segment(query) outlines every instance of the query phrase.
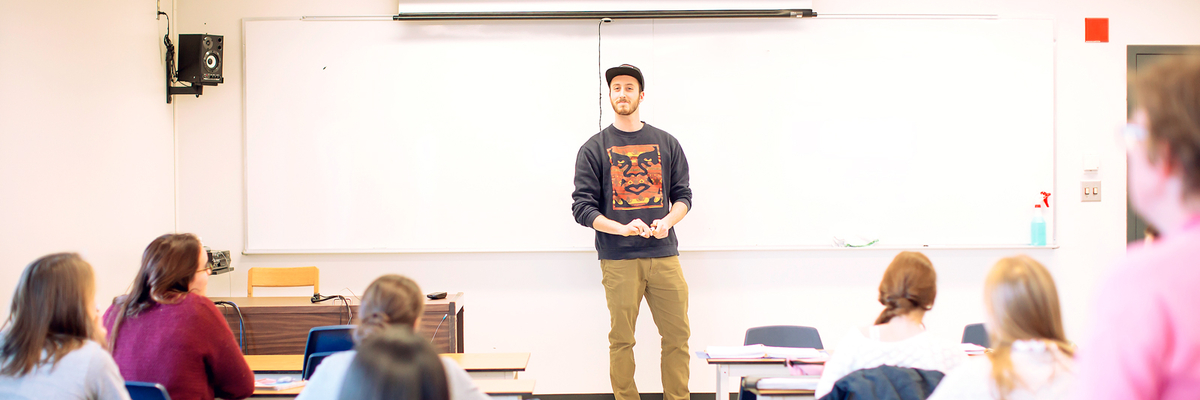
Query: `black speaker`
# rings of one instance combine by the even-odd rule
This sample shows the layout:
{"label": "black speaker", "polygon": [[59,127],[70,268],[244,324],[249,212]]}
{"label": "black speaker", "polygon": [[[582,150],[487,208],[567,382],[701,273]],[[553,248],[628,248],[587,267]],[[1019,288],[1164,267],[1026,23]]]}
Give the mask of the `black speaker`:
{"label": "black speaker", "polygon": [[178,71],[177,80],[184,82],[190,82],[194,85],[209,85],[213,86],[223,83],[222,69],[223,65],[223,36],[219,35],[197,34],[180,34],[178,49]]}

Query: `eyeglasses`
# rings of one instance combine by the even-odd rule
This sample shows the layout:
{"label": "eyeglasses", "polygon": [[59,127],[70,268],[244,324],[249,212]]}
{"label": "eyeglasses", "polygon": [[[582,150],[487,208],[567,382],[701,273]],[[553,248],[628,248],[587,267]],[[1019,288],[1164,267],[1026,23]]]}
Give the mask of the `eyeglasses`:
{"label": "eyeglasses", "polygon": [[205,275],[213,275],[213,267],[211,263],[207,263],[205,266],[200,269],[199,268],[196,272],[198,273],[203,271],[207,274]]}
{"label": "eyeglasses", "polygon": [[1147,130],[1141,125],[1134,123],[1126,123],[1118,132],[1118,138],[1125,144],[1127,148],[1134,147],[1134,145],[1145,141],[1148,136]]}

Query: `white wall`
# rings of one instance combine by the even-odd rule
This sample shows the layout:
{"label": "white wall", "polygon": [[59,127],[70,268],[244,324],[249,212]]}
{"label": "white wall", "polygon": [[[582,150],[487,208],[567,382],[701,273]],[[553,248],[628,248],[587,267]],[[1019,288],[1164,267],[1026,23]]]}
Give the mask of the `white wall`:
{"label": "white wall", "polygon": [[[466,350],[474,352],[528,351],[534,354],[524,377],[538,379],[537,393],[607,393],[607,316],[594,253],[453,254],[241,256],[243,222],[240,54],[232,45],[226,55],[226,82],[197,98],[177,97],[178,167],[173,173],[170,110],[163,102],[158,47],[161,37],[151,4],[4,1],[0,6],[0,75],[6,78],[0,94],[0,278],[0,298],[7,300],[22,266],[50,250],[82,250],[101,272],[99,298],[109,297],[126,289],[142,249],[152,237],[172,229],[172,174],[178,175],[178,229],[199,234],[214,248],[233,250],[237,272],[212,278],[212,294],[244,295],[246,270],[253,266],[321,266],[324,292],[360,292],[371,279],[383,273],[405,273],[422,283],[423,289],[467,292]],[[1197,44],[1200,30],[1194,23],[1200,4],[1190,0],[1150,0],[1131,8],[1127,1],[939,0],[838,2],[817,0],[813,6],[819,13],[996,13],[1008,16],[1048,16],[1057,19],[1058,241],[1062,248],[1031,253],[1050,267],[1059,284],[1069,336],[1076,340],[1085,335],[1094,287],[1113,260],[1124,254],[1124,157],[1111,132],[1124,120],[1125,44]],[[847,328],[870,323],[879,308],[872,300],[878,279],[893,251],[830,251],[686,253],[682,256],[691,288],[692,348],[739,342],[746,327],[782,323],[817,326],[830,348]],[[178,32],[224,34],[228,43],[240,43],[241,18],[306,15],[385,15],[396,13],[396,1],[368,0],[333,2],[310,0],[213,1],[179,0]],[[940,272],[938,303],[926,326],[948,340],[957,340],[963,324],[979,321],[979,287],[989,265],[1008,251],[927,251]],[[637,351],[642,392],[659,392],[656,336],[647,311],[643,313]],[[1083,174],[1078,166],[1085,151],[1101,155],[1105,202],[1081,204],[1075,194]],[[1083,43],[1083,17],[1111,17],[1111,44]],[[711,368],[692,361],[692,391],[713,391]],[[101,81],[86,78],[101,73],[114,78]],[[464,229],[494,229],[482,224]]]}
{"label": "white wall", "polygon": [[165,102],[162,60],[158,48],[167,22],[155,20],[154,2],[8,1],[0,1],[0,157],[0,306],[6,319],[12,292],[23,268],[39,256],[58,251],[79,251],[96,269],[100,309],[106,307],[113,296],[125,291],[138,267],[142,249],[155,237],[173,229],[173,154],[171,109]]}

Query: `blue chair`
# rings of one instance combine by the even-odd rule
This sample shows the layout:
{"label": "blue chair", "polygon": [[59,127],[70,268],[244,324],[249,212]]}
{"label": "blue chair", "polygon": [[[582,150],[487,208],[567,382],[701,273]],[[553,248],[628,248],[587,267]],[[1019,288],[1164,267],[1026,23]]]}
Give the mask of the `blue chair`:
{"label": "blue chair", "polygon": [[[823,345],[818,332],[815,328],[804,326],[776,325],[778,326],[765,326],[750,328],[745,332],[744,345],[760,344],[775,347],[790,347],[823,349]],[[744,388],[745,378],[743,378],[743,388],[739,394],[739,400],[755,400],[757,396]]]}
{"label": "blue chair", "polygon": [[764,326],[751,328],[746,331],[744,345],[761,344],[776,347],[790,347],[824,349],[818,332],[815,328],[804,326],[784,326]]}
{"label": "blue chair", "polygon": [[964,343],[972,343],[986,348],[990,348],[988,335],[984,326],[981,322],[976,324],[972,324],[965,326],[961,342]]}
{"label": "blue chair", "polygon": [[334,325],[330,326],[315,327],[310,330],[307,340],[303,357],[304,363],[302,372],[309,372],[309,367],[310,357],[316,353],[331,353],[350,350],[354,349],[354,344],[352,336],[354,325]]}
{"label": "blue chair", "polygon": [[166,389],[163,385],[156,383],[142,382],[126,381],[125,385],[132,400],[170,400],[170,397]]}
{"label": "blue chair", "polygon": [[309,355],[304,364],[304,369],[302,373],[302,379],[307,380],[311,377],[315,370],[321,363],[324,359],[330,355],[337,353],[338,352],[317,352]]}

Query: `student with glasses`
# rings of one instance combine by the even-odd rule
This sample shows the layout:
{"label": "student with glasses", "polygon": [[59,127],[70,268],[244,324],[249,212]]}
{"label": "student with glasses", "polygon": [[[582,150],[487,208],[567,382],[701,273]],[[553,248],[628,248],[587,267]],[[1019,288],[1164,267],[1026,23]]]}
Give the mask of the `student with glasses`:
{"label": "student with glasses", "polygon": [[155,239],[144,251],[140,268],[128,294],[118,297],[104,315],[104,323],[109,332],[109,346],[124,378],[129,381],[160,383],[166,387],[172,400],[242,399],[250,396],[254,389],[254,377],[224,317],[205,295],[210,271],[207,265],[207,255],[197,237],[191,234],[166,234]]}
{"label": "student with glasses", "polygon": [[1200,313],[1195,310],[1200,301],[1200,209],[1200,57],[1190,56],[1161,62],[1138,74],[1130,83],[1130,96],[1134,104],[1131,121],[1124,130],[1128,164],[1128,192],[1132,207],[1162,233],[1152,246],[1133,246],[1098,291],[1089,339],[1082,342],[1078,352],[1077,399],[1200,399]]}

